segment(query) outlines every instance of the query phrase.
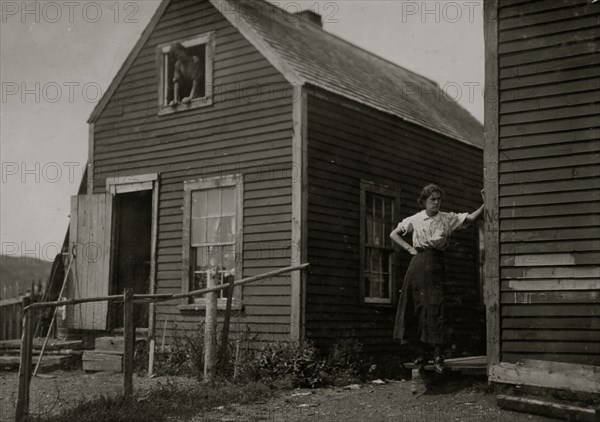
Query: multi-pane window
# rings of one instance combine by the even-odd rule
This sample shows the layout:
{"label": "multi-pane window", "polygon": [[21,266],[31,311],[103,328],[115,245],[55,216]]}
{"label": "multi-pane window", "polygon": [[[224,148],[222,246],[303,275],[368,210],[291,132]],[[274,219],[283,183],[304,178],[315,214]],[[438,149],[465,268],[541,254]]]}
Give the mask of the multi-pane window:
{"label": "multi-pane window", "polygon": [[[206,288],[209,275],[213,279],[215,284],[226,284],[235,279],[240,270],[238,257],[240,252],[240,225],[241,221],[240,198],[241,184],[238,177],[230,176],[225,178],[212,179],[207,181],[186,183],[184,189],[186,196],[186,200],[184,216],[184,238],[189,240],[186,257],[186,248],[184,244],[184,261],[188,263],[187,273],[184,277],[189,283],[186,290],[192,291]],[[218,298],[225,298],[228,290],[220,290]],[[194,302],[203,302],[204,297],[197,297]]]}
{"label": "multi-pane window", "polygon": [[392,303],[393,279],[393,260],[394,250],[392,241],[389,236],[394,226],[394,216],[396,204],[396,199],[393,192],[369,183],[363,182],[362,197],[361,222],[362,239],[361,250],[361,279],[365,302],[378,303]]}
{"label": "multi-pane window", "polygon": [[[191,243],[194,275],[192,282],[191,290],[197,290],[207,287],[208,272],[212,272],[216,284],[228,283],[235,277],[236,215],[236,208],[235,187],[226,187],[203,190],[192,191]],[[219,297],[224,297],[225,293],[221,289]]]}

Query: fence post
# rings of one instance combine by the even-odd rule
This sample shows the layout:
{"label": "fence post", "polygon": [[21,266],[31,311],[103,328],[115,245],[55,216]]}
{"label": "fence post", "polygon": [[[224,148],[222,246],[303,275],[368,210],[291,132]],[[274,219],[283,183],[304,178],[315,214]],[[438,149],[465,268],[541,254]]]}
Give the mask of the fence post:
{"label": "fence post", "polygon": [[[15,419],[16,422],[21,422],[27,420],[29,413],[29,399],[31,374],[32,358],[33,324],[31,309],[22,312],[22,337],[20,353],[20,362],[18,378],[19,380]],[[29,305],[31,301],[30,297],[25,296],[22,303],[23,309]]]}
{"label": "fence post", "polygon": [[234,288],[234,282],[233,277],[229,284],[229,288],[227,290],[227,298],[225,314],[223,324],[220,347],[219,350],[219,366],[222,372],[224,372],[226,366],[228,354],[228,347],[229,337],[230,323],[232,308],[232,303]]}
{"label": "fence post", "polygon": [[[204,378],[206,382],[212,382],[215,377],[216,361],[215,363],[216,353],[216,342],[217,334],[216,330],[217,318],[217,292],[211,292],[206,294],[206,306],[205,329],[205,351]],[[207,288],[215,287],[215,283],[213,277],[213,271],[209,270],[207,273]]]}
{"label": "fence post", "polygon": [[124,303],[123,307],[124,319],[124,349],[123,360],[124,394],[127,397],[133,395],[133,363],[135,339],[135,332],[133,306],[133,292],[129,289],[125,289],[124,294]]}
{"label": "fence post", "polygon": [[150,302],[149,307],[149,313],[150,315],[148,331],[148,345],[149,349],[148,354],[149,354],[148,363],[148,376],[149,378],[153,377],[155,348],[155,333],[156,327],[155,304]]}

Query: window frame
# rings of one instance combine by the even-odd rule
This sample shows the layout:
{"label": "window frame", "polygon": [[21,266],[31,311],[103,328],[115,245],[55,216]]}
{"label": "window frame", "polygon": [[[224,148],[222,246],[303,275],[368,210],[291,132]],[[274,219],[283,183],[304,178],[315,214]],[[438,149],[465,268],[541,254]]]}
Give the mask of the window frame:
{"label": "window frame", "polygon": [[[194,191],[215,189],[225,187],[235,187],[236,209],[235,272],[235,280],[242,279],[243,262],[243,177],[240,173],[231,175],[218,176],[183,182],[183,217],[182,240],[182,293],[189,293],[194,271],[192,267],[193,261],[191,253],[193,248],[191,242],[192,206],[192,195]],[[205,301],[194,302],[192,298],[183,298],[179,310],[200,310],[205,309]],[[238,309],[242,307],[242,287],[235,287],[231,306]],[[226,298],[217,298],[218,309],[225,309],[226,303]]]}
{"label": "window frame", "polygon": [[392,198],[392,230],[399,214],[400,204],[400,189],[390,187],[386,185],[377,184],[373,182],[365,180],[361,180],[360,185],[360,216],[359,231],[360,229],[359,244],[359,285],[360,299],[361,303],[368,305],[391,306],[395,304],[397,299],[397,290],[396,286],[397,270],[397,254],[396,249],[392,242],[391,252],[389,260],[389,299],[381,298],[366,297],[366,287],[364,281],[364,276],[366,269],[366,253],[367,249],[366,238],[366,227],[365,223],[366,217],[366,202],[367,192],[386,197]]}
{"label": "window frame", "polygon": [[[158,83],[158,115],[166,115],[209,106],[213,105],[213,82],[214,64],[215,42],[215,32],[212,31],[190,37],[176,40],[158,45],[156,49],[156,61],[159,74]],[[165,58],[171,50],[172,46],[179,41],[186,48],[205,45],[205,96],[191,100],[188,104],[179,104],[173,107],[166,104],[167,98],[167,82],[168,73]]]}

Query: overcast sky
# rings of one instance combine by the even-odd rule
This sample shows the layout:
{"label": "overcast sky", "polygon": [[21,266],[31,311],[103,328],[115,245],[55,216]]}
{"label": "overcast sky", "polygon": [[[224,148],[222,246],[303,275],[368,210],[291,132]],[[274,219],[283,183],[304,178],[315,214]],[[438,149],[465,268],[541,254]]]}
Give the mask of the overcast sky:
{"label": "overcast sky", "polygon": [[[92,1],[51,1],[29,2],[0,0],[2,11],[0,30],[0,76],[2,84],[0,123],[2,173],[1,190],[1,226],[2,254],[25,255],[52,260],[67,230],[71,195],[76,193],[87,155],[87,118],[134,45],[159,4],[157,0],[129,1],[100,0]],[[322,14],[324,21],[324,29],[398,64],[432,79],[478,119],[483,121],[483,100],[484,62],[482,1],[452,1],[448,0],[294,1],[272,1],[289,11],[309,8]]]}

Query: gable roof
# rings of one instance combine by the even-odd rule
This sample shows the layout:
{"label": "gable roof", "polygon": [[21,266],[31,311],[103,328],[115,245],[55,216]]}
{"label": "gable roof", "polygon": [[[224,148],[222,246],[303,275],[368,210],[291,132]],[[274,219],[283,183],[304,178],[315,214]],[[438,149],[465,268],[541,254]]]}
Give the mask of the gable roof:
{"label": "gable roof", "polygon": [[160,4],[132,50],[129,54],[121,67],[111,82],[107,90],[96,105],[93,110],[87,122],[92,123],[96,121],[114,94],[118,86],[124,78],[128,71],[148,40],[162,16],[171,2],[171,0],[161,0]]}
{"label": "gable roof", "polygon": [[[327,32],[320,27],[297,15],[291,14],[263,0],[209,0],[214,7],[253,44],[288,81],[295,85],[308,84],[398,117],[467,144],[483,148],[483,126],[467,111],[447,96],[437,84],[429,79],[401,67]],[[102,99],[97,105],[88,121],[92,122],[97,119],[168,6],[170,0],[164,0]]]}
{"label": "gable roof", "polygon": [[439,85],[429,79],[386,60],[330,33],[297,15],[291,14],[263,0],[210,0],[229,22],[239,30],[291,83],[312,85],[390,114],[460,141],[483,148],[483,125],[466,110],[446,95]]}

